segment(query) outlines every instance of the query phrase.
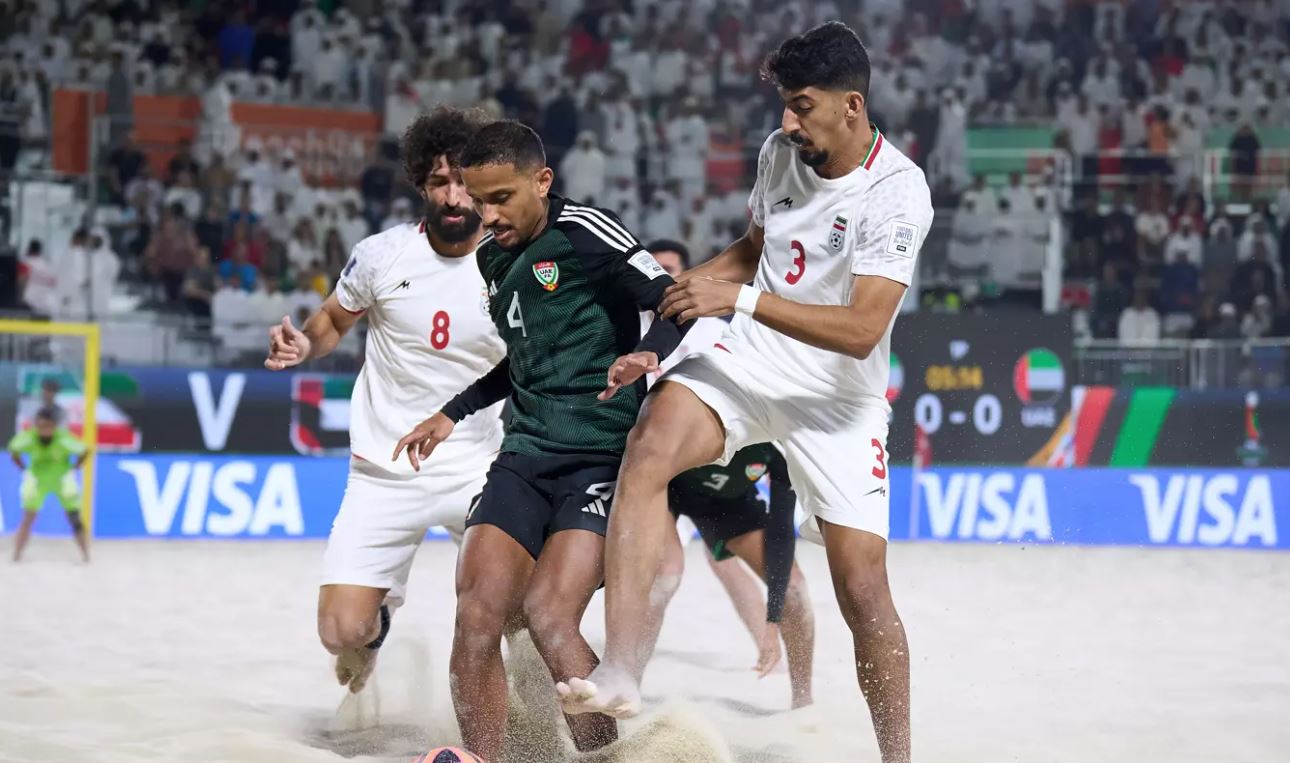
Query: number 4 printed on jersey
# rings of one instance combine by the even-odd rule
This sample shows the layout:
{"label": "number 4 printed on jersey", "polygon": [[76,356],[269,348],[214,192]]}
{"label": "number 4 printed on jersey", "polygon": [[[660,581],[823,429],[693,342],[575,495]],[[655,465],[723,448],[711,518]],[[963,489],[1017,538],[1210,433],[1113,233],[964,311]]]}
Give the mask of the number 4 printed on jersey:
{"label": "number 4 printed on jersey", "polygon": [[514,290],[511,303],[507,313],[507,319],[509,327],[514,328],[519,328],[522,333],[522,337],[527,337],[526,330],[520,305],[519,292]]}

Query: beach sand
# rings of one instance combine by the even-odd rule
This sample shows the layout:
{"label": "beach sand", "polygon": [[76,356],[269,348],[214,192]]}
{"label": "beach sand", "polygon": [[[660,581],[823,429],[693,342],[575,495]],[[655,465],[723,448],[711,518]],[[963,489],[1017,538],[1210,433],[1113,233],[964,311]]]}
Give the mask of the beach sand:
{"label": "beach sand", "polygon": [[[321,542],[122,541],[96,543],[93,565],[76,565],[70,540],[37,537],[22,565],[0,564],[0,760],[27,763],[178,761],[265,763],[353,760],[405,761],[421,751],[457,740],[447,686],[455,547],[445,542],[427,542],[413,572],[408,604],[397,613],[372,693],[345,702],[314,631]],[[1290,555],[1276,553],[1019,546],[900,544],[889,552],[893,587],[911,642],[915,757],[922,761],[1143,762],[1285,761],[1290,741]],[[579,761],[878,761],[868,716],[856,687],[849,636],[836,609],[821,548],[802,542],[798,553],[817,608],[816,705],[788,713],[788,678],[782,669],[761,682],[754,677],[755,648],[693,544],[686,578],[670,609],[657,654],[645,678],[646,714],[624,725],[622,742]],[[527,710],[516,720],[509,761],[571,760],[547,715]],[[603,642],[602,599],[597,595],[584,625],[594,645]]]}

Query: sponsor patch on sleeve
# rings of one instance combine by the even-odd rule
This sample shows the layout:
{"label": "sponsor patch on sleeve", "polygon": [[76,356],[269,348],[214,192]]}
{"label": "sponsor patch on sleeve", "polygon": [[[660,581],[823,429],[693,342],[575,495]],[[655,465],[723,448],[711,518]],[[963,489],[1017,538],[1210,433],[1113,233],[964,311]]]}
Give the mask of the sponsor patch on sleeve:
{"label": "sponsor patch on sleeve", "polygon": [[666,271],[657,262],[650,252],[643,250],[629,258],[628,262],[650,280],[666,274]]}
{"label": "sponsor patch on sleeve", "polygon": [[893,221],[889,239],[886,249],[887,253],[904,257],[913,257],[916,250],[919,227],[911,223],[900,221]]}

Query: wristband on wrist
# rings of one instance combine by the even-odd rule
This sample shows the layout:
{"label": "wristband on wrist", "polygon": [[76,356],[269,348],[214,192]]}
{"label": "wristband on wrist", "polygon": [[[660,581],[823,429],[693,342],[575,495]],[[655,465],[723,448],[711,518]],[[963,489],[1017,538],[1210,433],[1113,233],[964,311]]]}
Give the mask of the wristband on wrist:
{"label": "wristband on wrist", "polygon": [[742,285],[736,301],[735,308],[736,312],[745,315],[749,317],[753,317],[758,300],[762,292],[758,289],[749,285]]}

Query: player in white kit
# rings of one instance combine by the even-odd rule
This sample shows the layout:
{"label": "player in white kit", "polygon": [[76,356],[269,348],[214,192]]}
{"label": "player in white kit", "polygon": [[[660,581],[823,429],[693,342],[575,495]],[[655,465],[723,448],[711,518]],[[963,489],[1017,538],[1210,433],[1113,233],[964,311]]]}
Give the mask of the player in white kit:
{"label": "player in white kit", "polygon": [[299,331],[286,319],[272,329],[267,369],[281,370],[329,353],[363,315],[368,321],[365,361],[354,386],[350,416],[351,457],[348,484],[328,541],[318,608],[318,631],[324,647],[337,657],[337,678],[355,693],[363,689],[389,627],[391,611],[401,605],[414,555],[429,527],[443,526],[459,538],[471,500],[478,495],[502,437],[498,405],[463,420],[427,467],[415,473],[406,461],[390,461],[395,442],[420,421],[423,407],[439,407],[505,357],[505,348],[487,312],[485,285],[473,258],[482,230],[455,164],[460,151],[482,122],[470,112],[442,108],[417,119],[406,131],[401,147],[407,177],[425,198],[425,217],[365,238],[356,245],[332,295]]}
{"label": "player in white kit", "polygon": [[[724,463],[746,444],[772,440],[785,452],[794,488],[826,547],[839,607],[853,634],[858,679],[870,709],[884,763],[902,763],[910,759],[908,646],[890,594],[886,569],[888,521],[887,402],[890,332],[933,216],[925,175],[869,122],[866,105],[870,72],[868,55],[852,30],[834,21],[785,41],[763,67],[785,102],[781,130],[771,135],[761,150],[748,233],[670,289],[661,312],[686,319],[737,313],[720,345],[685,359],[655,386],[628,441],[606,539],[606,648],[603,662],[587,680],[574,679],[557,687],[566,712],[606,712],[622,716],[638,712],[645,657],[639,634],[647,631],[645,607],[671,520],[667,508],[667,485],[680,472],[713,461]],[[629,384],[641,361],[628,355],[610,368],[611,380]]]}

